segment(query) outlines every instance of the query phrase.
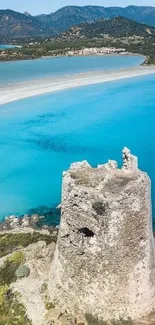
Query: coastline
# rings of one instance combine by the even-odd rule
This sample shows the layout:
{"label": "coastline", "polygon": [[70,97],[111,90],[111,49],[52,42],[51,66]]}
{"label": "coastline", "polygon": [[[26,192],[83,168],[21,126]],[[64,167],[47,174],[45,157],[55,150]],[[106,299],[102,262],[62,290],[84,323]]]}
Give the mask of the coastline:
{"label": "coastline", "polygon": [[[56,55],[43,56],[37,59],[50,59],[54,58],[69,57],[67,58],[76,57],[82,57],[99,56],[142,56],[144,58],[144,62],[142,63],[144,63],[147,57],[145,55],[137,53],[127,52],[123,52],[125,53],[100,53],[92,54],[94,53],[81,55],[80,54],[68,55],[61,54],[57,55]],[[0,61],[1,62],[6,62],[4,61]],[[34,60],[36,59],[31,59]]]}
{"label": "coastline", "polygon": [[[51,55],[52,54],[35,57],[30,56],[28,57],[22,56],[24,57],[14,57],[16,56],[10,57],[0,56],[0,63],[9,62],[21,61],[28,60],[50,59],[54,58],[67,57],[80,57],[99,56],[131,56],[129,55],[136,56],[140,56],[144,57],[144,62],[145,64],[146,56],[140,53],[135,53],[127,51],[123,51],[124,49],[120,52],[115,49],[116,51],[109,52],[105,51],[103,53],[102,49],[104,48],[86,48],[84,49],[89,51],[91,52],[80,53],[80,50],[75,50],[75,52],[71,54],[70,55],[70,51],[65,53],[59,53]],[[92,51],[92,49],[94,49],[97,51]],[[1,47],[0,50],[2,50]]]}
{"label": "coastline", "polygon": [[131,68],[119,70],[107,71],[94,72],[82,73],[75,75],[66,76],[62,77],[56,77],[40,79],[24,82],[3,86],[0,89],[0,105],[1,105],[18,100],[36,96],[55,92],[70,89],[89,85],[93,85],[102,83],[115,81],[125,79],[132,78],[154,74],[155,74],[155,66],[141,66],[139,67]]}

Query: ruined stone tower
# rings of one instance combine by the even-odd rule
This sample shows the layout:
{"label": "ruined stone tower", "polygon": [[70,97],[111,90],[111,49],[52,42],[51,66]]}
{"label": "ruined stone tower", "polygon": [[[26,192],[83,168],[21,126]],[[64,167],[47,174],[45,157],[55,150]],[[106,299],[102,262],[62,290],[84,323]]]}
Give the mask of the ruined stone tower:
{"label": "ruined stone tower", "polygon": [[129,316],[136,319],[152,311],[154,304],[155,293],[154,258],[154,242],[152,228],[152,221],[150,180],[147,174],[138,169],[137,158],[130,154],[126,147],[123,151],[123,167],[119,170],[115,161],[110,161],[106,164],[93,169],[86,161],[72,164],[70,168],[63,176],[62,199],[62,213],[59,233],[55,256],[51,269],[51,274],[49,284],[50,294],[52,298],[61,309],[80,314],[90,313],[106,320],[121,317],[125,318]]}

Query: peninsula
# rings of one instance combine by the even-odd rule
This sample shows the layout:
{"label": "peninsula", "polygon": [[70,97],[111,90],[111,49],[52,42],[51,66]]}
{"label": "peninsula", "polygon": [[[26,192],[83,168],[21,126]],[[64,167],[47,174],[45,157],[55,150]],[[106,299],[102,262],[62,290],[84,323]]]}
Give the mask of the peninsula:
{"label": "peninsula", "polygon": [[140,76],[144,76],[148,75],[155,74],[155,66],[148,67],[150,66],[146,66],[144,67],[138,67],[134,68],[111,71],[105,72],[107,71],[100,72],[82,73],[75,75],[62,77],[62,78],[56,77],[58,78],[46,78],[38,80],[20,83],[13,84],[8,86],[0,87],[0,105],[8,103],[13,101],[30,97],[54,92],[83,86],[97,84],[102,83],[124,79],[132,78]]}
{"label": "peninsula", "polygon": [[111,19],[101,19],[95,22],[82,24],[74,26],[56,35],[53,37],[45,34],[41,36],[33,36],[24,38],[20,37],[15,38],[3,37],[1,42],[6,42],[9,44],[21,46],[21,48],[5,49],[0,49],[0,61],[24,60],[29,59],[35,59],[44,57],[55,56],[91,55],[102,54],[102,55],[109,54],[126,54],[130,53],[137,54],[141,54],[146,57],[145,64],[150,65],[155,63],[154,47],[155,27],[139,23],[123,17],[119,16]]}

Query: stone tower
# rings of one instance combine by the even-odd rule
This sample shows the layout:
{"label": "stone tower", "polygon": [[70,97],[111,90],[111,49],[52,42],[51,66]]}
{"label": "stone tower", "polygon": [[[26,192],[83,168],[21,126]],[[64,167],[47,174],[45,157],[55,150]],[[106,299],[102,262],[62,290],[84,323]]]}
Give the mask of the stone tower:
{"label": "stone tower", "polygon": [[146,173],[139,170],[137,158],[130,154],[128,148],[123,149],[123,167],[119,170],[115,161],[110,161],[106,164],[93,169],[86,161],[72,164],[69,170],[63,174],[62,199],[62,213],[58,240],[54,260],[51,267],[51,273],[49,283],[50,294],[52,298],[61,309],[80,314],[90,313],[106,320],[121,317],[125,318],[129,316],[134,320],[152,311],[154,306],[155,290],[155,282],[154,269],[155,265],[154,250],[154,242],[152,228],[152,220],[150,180]]}

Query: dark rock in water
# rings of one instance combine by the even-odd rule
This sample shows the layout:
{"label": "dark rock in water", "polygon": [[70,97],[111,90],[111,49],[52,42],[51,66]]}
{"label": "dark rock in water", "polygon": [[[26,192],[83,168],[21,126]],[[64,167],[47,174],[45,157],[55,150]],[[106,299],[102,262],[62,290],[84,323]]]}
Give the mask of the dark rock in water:
{"label": "dark rock in water", "polygon": [[28,277],[30,273],[30,269],[26,266],[24,265],[22,266],[21,266],[17,269],[15,273],[17,277],[17,278],[21,278]]}
{"label": "dark rock in water", "polygon": [[42,216],[48,215],[52,216],[54,211],[53,210],[55,209],[44,206],[38,206],[38,207],[30,209],[28,212],[28,214],[33,215],[44,215]]}
{"label": "dark rock in water", "polygon": [[51,208],[49,207],[44,206],[40,206],[36,208],[34,208],[28,211],[28,214],[32,216],[31,217],[35,215],[35,216],[38,215],[39,217],[38,226],[41,227],[45,225],[52,226],[57,226],[59,224],[60,220],[61,210],[56,208],[56,207]]}
{"label": "dark rock in water", "polygon": [[46,206],[40,206],[36,208],[29,210],[28,213],[22,216],[18,217],[14,215],[8,216],[1,222],[0,223],[0,232],[3,231],[8,231],[12,230],[18,232],[21,230],[23,231],[27,231],[28,229],[39,230],[47,230],[51,233],[56,226],[59,225],[61,212],[61,209],[45,207]]}

